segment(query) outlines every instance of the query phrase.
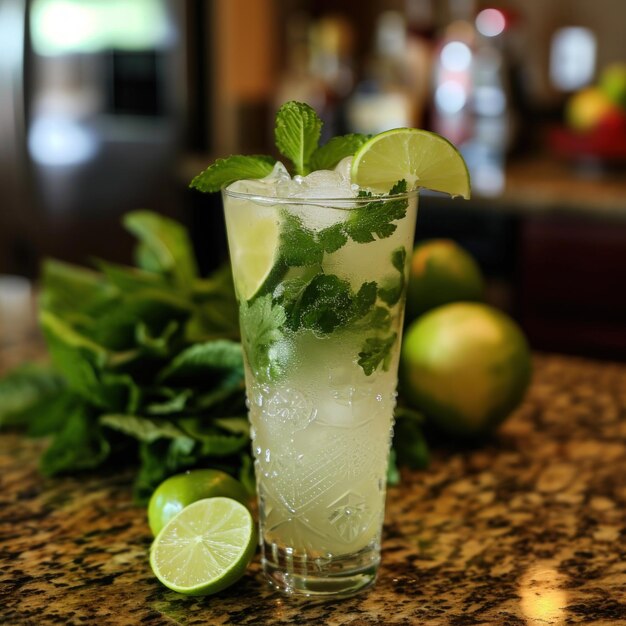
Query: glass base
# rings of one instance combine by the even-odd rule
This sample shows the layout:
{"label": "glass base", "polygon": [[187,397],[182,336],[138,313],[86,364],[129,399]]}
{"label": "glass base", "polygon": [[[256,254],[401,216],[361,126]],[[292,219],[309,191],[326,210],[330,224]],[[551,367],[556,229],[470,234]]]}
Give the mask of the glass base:
{"label": "glass base", "polygon": [[331,599],[349,597],[368,588],[375,582],[380,561],[380,552],[378,546],[369,546],[355,553],[328,558],[312,558],[300,555],[296,556],[291,550],[277,547],[277,545],[265,543],[263,547],[263,555],[262,562],[265,575],[270,585],[284,594]]}

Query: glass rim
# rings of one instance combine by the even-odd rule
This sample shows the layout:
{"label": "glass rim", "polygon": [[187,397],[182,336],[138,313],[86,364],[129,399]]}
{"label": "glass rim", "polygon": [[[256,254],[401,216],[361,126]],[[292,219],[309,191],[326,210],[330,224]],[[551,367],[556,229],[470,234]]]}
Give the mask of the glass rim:
{"label": "glass rim", "polygon": [[386,201],[404,199],[409,200],[415,198],[419,195],[420,188],[397,194],[374,194],[371,196],[357,196],[351,197],[347,196],[337,197],[312,197],[308,198],[267,196],[259,194],[234,191],[227,188],[221,190],[222,196],[226,196],[249,201],[261,204],[274,205],[292,205],[303,206],[308,205],[332,207],[331,205],[335,205],[339,204],[338,208],[347,208],[365,205],[377,201]]}

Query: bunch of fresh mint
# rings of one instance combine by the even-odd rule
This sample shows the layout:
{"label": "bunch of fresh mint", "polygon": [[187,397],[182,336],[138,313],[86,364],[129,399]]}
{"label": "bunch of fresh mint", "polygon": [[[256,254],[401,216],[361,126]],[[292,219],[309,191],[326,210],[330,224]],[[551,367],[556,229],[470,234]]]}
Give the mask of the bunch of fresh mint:
{"label": "bunch of fresh mint", "polygon": [[123,223],[138,239],[136,254],[138,267],[128,267],[97,260],[97,271],[49,260],[43,266],[39,321],[50,353],[52,367],[24,366],[0,381],[0,426],[22,426],[33,436],[52,435],[52,442],[41,458],[41,469],[46,476],[91,469],[122,460],[136,459],[140,465],[135,484],[136,497],[143,501],[162,479],[184,468],[201,465],[221,468],[238,476],[253,490],[245,400],[242,351],[238,339],[237,310],[228,267],[207,278],[200,278],[188,234],[179,223],[146,211],[127,214]]}

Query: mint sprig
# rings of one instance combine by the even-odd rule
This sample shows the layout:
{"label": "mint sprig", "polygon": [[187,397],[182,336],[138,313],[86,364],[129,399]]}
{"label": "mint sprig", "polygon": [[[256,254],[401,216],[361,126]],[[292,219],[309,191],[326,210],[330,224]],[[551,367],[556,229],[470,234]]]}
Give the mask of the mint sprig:
{"label": "mint sprig", "polygon": [[[352,155],[368,140],[370,136],[355,133],[335,137],[320,147],[319,142],[323,123],[315,111],[307,104],[290,100],[282,105],[276,114],[275,123],[275,144],[280,153],[290,161],[295,174],[306,175],[312,171],[322,169],[332,169],[344,158]],[[264,178],[270,174],[276,161],[273,157],[265,155],[233,155],[226,158],[218,159],[191,181],[190,187],[205,193],[216,192],[238,180]]]}
{"label": "mint sprig", "polygon": [[311,107],[304,103],[291,101],[282,105],[277,114],[275,128],[275,143],[281,154],[290,159],[294,166],[296,174],[305,175],[310,172],[310,159],[318,146],[321,133],[322,121]]}

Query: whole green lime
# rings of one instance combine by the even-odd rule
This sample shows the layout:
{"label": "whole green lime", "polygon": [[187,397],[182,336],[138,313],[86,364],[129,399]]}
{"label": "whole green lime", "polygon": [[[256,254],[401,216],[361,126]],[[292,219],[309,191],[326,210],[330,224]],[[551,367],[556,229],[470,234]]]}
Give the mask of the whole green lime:
{"label": "whole green lime", "polygon": [[148,506],[148,522],[152,532],[156,536],[166,524],[172,518],[188,505],[202,499],[221,496],[231,498],[247,506],[248,506],[251,498],[241,483],[228,474],[219,470],[209,469],[196,469],[167,478],[156,488],[151,497]]}
{"label": "whole green lime", "polygon": [[411,405],[425,414],[428,421],[441,430],[455,435],[474,436],[490,431],[503,421],[521,402],[531,378],[531,355],[526,339],[517,324],[504,313],[481,303],[453,303],[438,308],[422,316],[409,327],[403,341],[401,360],[401,375],[402,393]]}
{"label": "whole green lime", "polygon": [[411,260],[407,296],[406,315],[407,321],[411,321],[425,312],[447,303],[459,301],[482,301],[484,297],[484,281],[480,268],[470,254],[454,241],[447,239],[435,239],[422,242],[415,247]]}

